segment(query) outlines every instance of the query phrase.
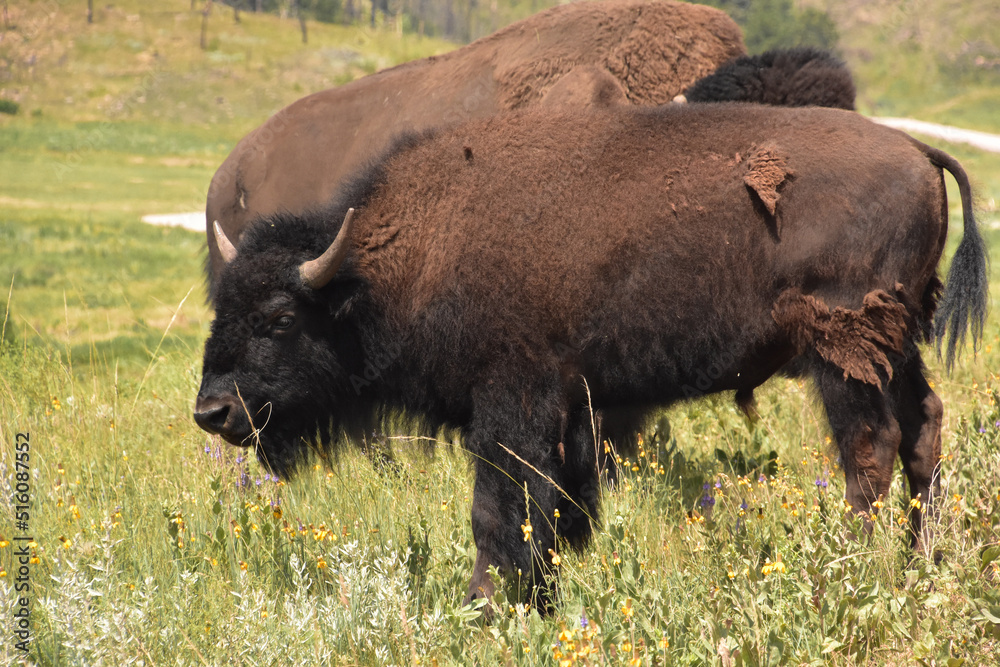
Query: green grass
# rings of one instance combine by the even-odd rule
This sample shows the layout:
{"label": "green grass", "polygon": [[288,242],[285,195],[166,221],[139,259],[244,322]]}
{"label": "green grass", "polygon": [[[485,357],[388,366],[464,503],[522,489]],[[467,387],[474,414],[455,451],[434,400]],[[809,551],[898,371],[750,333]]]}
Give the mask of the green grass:
{"label": "green grass", "polygon": [[[203,234],[138,224],[140,214],[200,209],[211,173],[241,134],[271,108],[236,105],[233,119],[210,122],[216,108],[197,100],[218,84],[235,100],[250,78],[233,83],[218,75],[238,51],[220,29],[215,62],[199,52],[174,53],[172,28],[117,28],[112,10],[100,10],[97,35],[76,40],[71,74],[52,68],[52,80],[94,86],[93,100],[70,108],[49,97],[49,82],[24,94],[21,114],[0,118],[0,309],[5,311],[0,362],[0,487],[12,498],[16,433],[30,432],[33,619],[32,663],[45,665],[150,664],[560,664],[721,664],[724,652],[737,664],[991,664],[1000,658],[1000,426],[1000,266],[992,264],[991,315],[978,359],[968,351],[950,378],[928,353],[936,388],[946,404],[941,500],[935,545],[946,554],[940,565],[908,551],[901,521],[907,513],[899,477],[871,541],[846,538],[856,521],[842,508],[843,478],[831,456],[821,412],[807,384],[776,379],[759,392],[761,419],[751,426],[725,396],[678,406],[665,413],[672,430],[650,429],[642,457],[627,463],[620,487],[604,493],[602,518],[592,545],[583,554],[562,553],[559,606],[546,618],[499,595],[500,613],[491,625],[481,626],[477,611],[459,608],[475,554],[468,517],[471,491],[469,460],[453,443],[441,442],[430,456],[416,442],[395,441],[399,467],[386,470],[353,451],[331,466],[324,461],[287,485],[267,479],[257,465],[197,429],[189,417],[200,380],[201,349],[210,321],[202,280]],[[127,91],[136,79],[100,70],[132,48],[148,53],[152,39],[168,62],[183,109],[143,107],[126,118],[101,115],[102,88]],[[250,62],[295,63],[313,57],[297,46],[294,25],[244,15],[241,49],[253,44]],[[986,240],[999,247],[1000,156],[932,142],[958,156],[976,182]],[[0,547],[0,614],[14,613],[15,543]],[[15,537],[13,505],[0,504],[2,541]],[[948,257],[961,234],[956,193],[951,185],[952,223]],[[166,25],[193,28],[180,1]],[[0,662],[12,665],[19,657],[5,635]],[[119,2],[122,24],[139,3]],[[293,83],[278,82],[282,95],[297,96]],[[393,41],[381,33],[369,36],[375,45]]]}
{"label": "green grass", "polygon": [[[182,124],[209,130],[228,140],[237,139],[269,115],[306,94],[337,85],[397,63],[450,50],[457,45],[439,40],[361,27],[309,23],[309,44],[302,44],[298,20],[242,11],[240,24],[235,24],[229,9],[217,4],[209,19],[206,51],[199,47],[203,2],[195,12],[187,0],[169,0],[153,3],[123,0],[110,4],[96,2],[94,24],[86,24],[86,6],[75,0],[28,0],[10,4],[8,9],[13,29],[4,33],[0,46],[0,96],[20,103],[20,114],[72,121],[140,120]],[[0,114],[0,128],[10,118]]]}

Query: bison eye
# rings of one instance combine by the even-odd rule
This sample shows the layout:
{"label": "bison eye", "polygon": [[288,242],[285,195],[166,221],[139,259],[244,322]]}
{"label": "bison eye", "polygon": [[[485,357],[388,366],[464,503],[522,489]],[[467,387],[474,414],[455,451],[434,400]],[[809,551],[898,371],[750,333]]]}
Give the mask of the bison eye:
{"label": "bison eye", "polygon": [[273,324],[273,330],[280,332],[289,330],[294,325],[295,321],[293,317],[289,315],[283,315],[275,320]]}

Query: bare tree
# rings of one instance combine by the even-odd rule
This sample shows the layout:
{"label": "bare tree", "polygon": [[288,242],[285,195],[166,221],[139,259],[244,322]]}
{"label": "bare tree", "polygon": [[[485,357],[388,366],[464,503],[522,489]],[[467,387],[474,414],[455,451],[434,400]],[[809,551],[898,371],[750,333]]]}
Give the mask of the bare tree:
{"label": "bare tree", "polygon": [[202,50],[207,50],[207,28],[208,20],[213,4],[213,0],[206,0],[204,8],[202,11],[202,19],[200,41],[200,46]]}
{"label": "bare tree", "polygon": [[302,36],[303,45],[308,43],[308,36],[305,12],[298,0],[291,0],[291,7],[298,19]]}

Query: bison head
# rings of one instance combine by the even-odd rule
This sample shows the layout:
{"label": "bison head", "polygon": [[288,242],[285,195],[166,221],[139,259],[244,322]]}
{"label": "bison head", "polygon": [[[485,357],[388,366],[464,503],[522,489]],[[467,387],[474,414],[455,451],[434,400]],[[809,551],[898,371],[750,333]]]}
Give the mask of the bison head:
{"label": "bison head", "polygon": [[286,220],[263,220],[246,231],[238,252],[216,222],[214,230],[226,264],[219,282],[216,300],[216,316],[205,349],[202,381],[193,416],[200,427],[236,445],[253,447],[260,462],[274,472],[285,477],[316,439],[329,444],[333,427],[331,410],[346,383],[343,357],[351,355],[351,328],[339,325],[340,314],[347,310],[352,294],[351,281],[331,281],[347,257],[354,210],[349,210],[335,239],[323,250],[316,247],[317,230]]}

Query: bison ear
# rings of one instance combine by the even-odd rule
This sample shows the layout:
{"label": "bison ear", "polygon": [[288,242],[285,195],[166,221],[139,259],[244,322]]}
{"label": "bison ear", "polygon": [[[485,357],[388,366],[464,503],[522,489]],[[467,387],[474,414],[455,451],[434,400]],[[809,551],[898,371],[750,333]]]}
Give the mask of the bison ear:
{"label": "bison ear", "polygon": [[218,248],[225,263],[228,264],[236,257],[237,251],[222,229],[217,220],[213,222],[213,229]]}
{"label": "bison ear", "polygon": [[350,244],[351,231],[355,211],[352,207],[347,213],[341,228],[336,238],[321,256],[313,260],[307,261],[300,265],[299,270],[300,276],[304,284],[314,289],[320,289],[329,283],[340,267],[346,257]]}

